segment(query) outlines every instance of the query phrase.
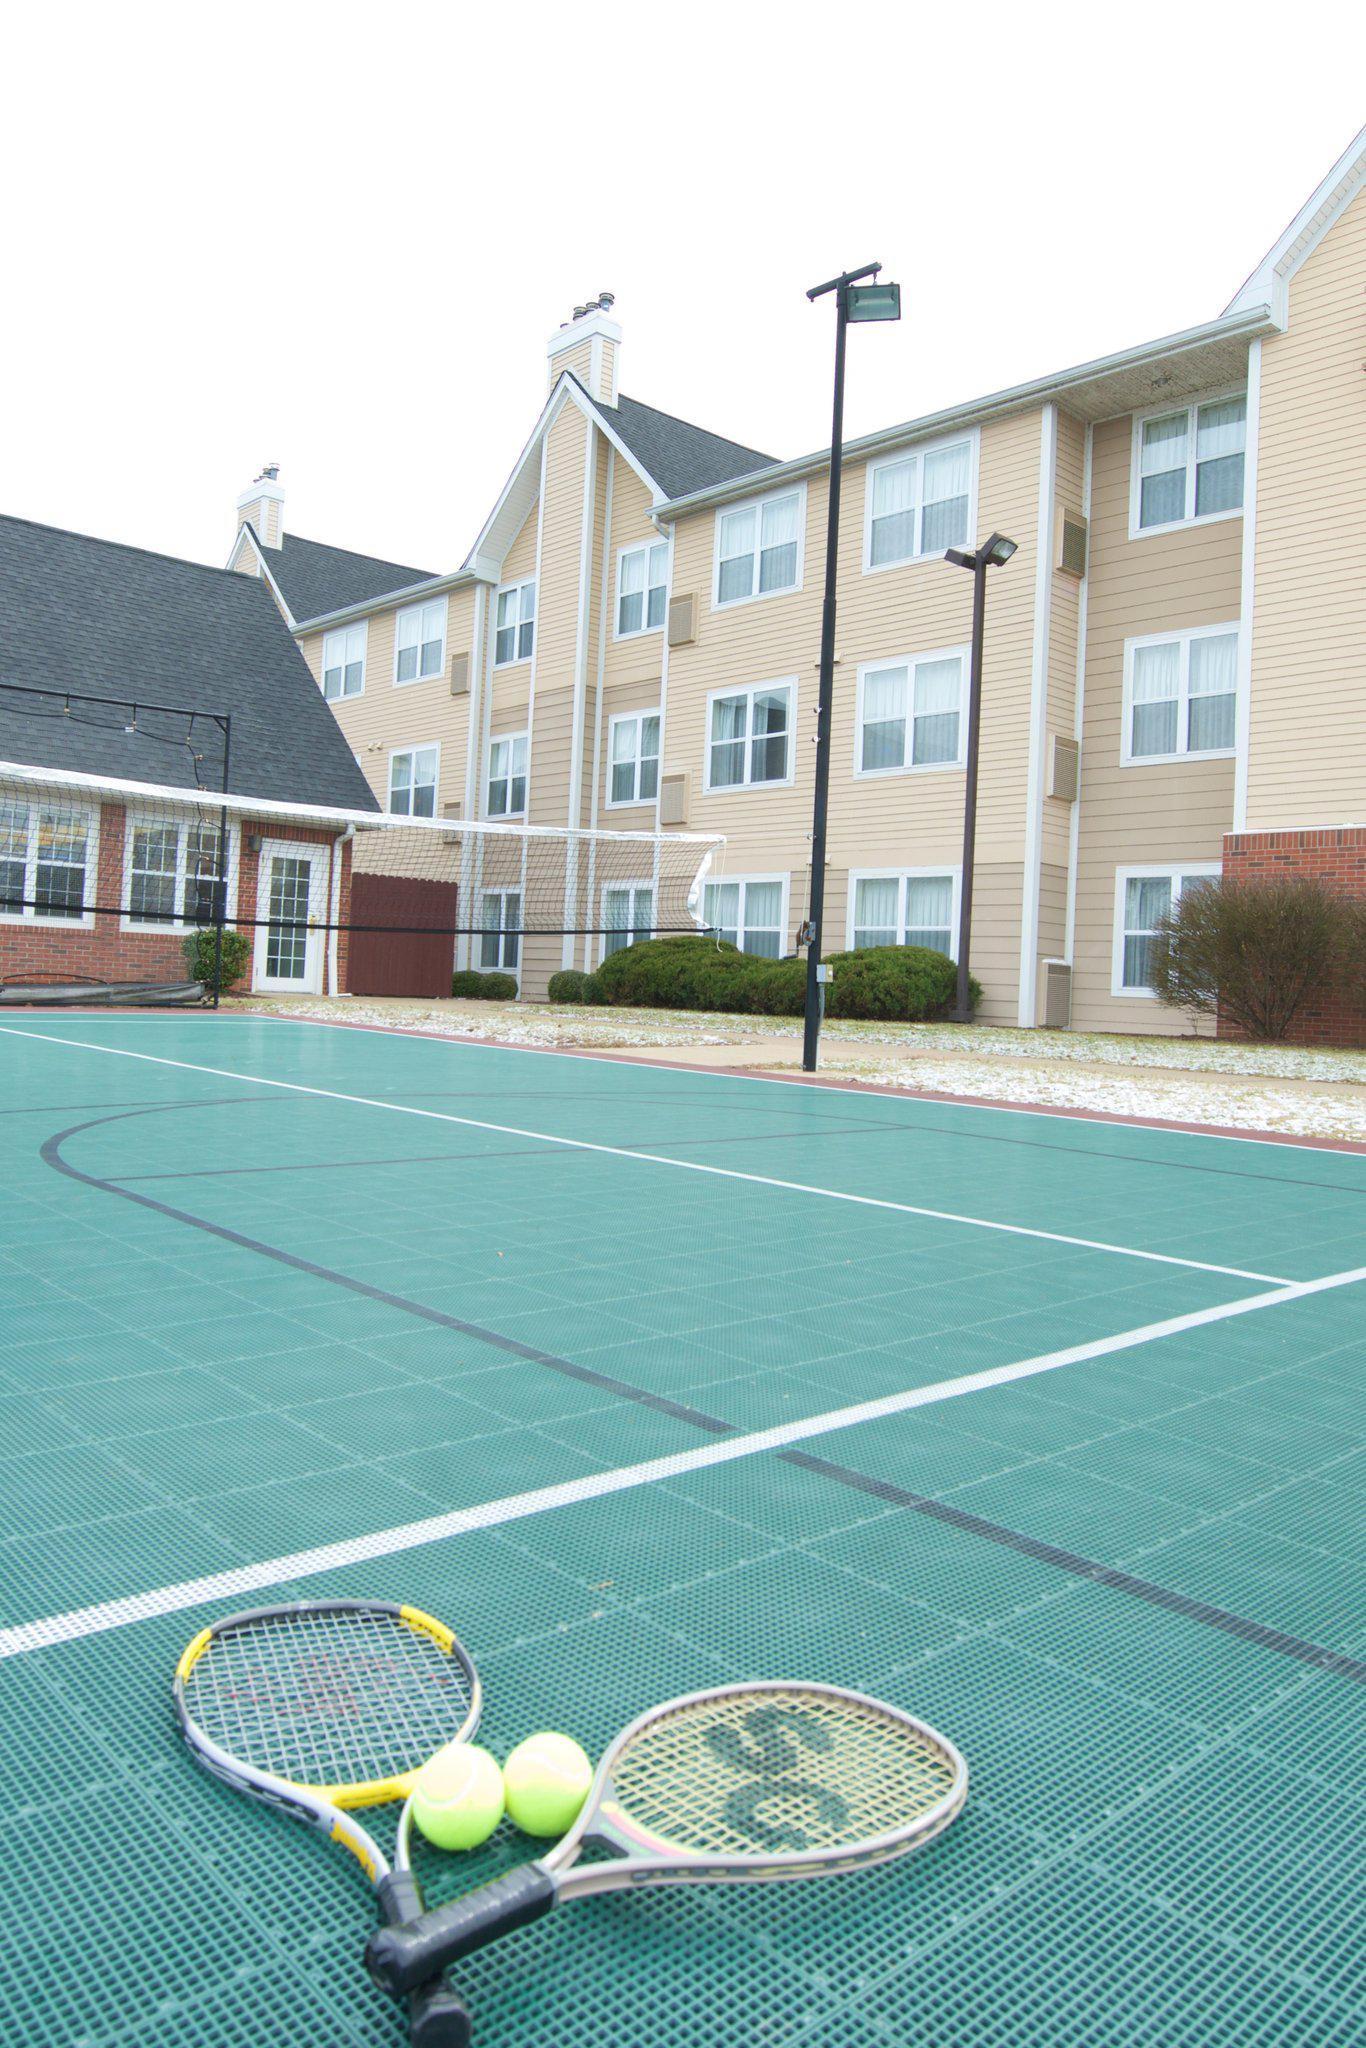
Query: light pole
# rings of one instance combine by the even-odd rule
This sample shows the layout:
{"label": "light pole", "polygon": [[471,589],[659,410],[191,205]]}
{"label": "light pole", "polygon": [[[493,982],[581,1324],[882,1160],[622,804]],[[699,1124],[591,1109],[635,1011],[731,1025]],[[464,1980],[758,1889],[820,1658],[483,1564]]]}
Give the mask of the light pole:
{"label": "light pole", "polygon": [[986,572],[989,567],[1004,565],[1017,551],[1017,543],[995,532],[973,552],[956,549],[946,549],[945,560],[972,571],[974,581],[964,809],[964,832],[956,961],[957,975],[955,1007],[951,1013],[952,1021],[967,1023],[971,1018],[969,999],[969,955],[974,861],[984,634]]}
{"label": "light pole", "polygon": [[834,388],[825,571],[819,674],[809,913],[805,931],[808,948],[803,1059],[804,1071],[816,1071],[821,1016],[820,959],[822,940],[831,729],[842,447],[846,327],[851,323],[900,319],[900,287],[894,283],[861,282],[875,278],[882,265],[873,263],[843,274],[807,291],[811,301],[835,291],[837,300]]}

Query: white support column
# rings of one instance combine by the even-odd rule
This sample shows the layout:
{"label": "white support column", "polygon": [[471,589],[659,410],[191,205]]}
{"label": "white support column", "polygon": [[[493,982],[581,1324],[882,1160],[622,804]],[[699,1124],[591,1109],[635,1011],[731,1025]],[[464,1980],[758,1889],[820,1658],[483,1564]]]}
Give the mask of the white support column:
{"label": "white support column", "polygon": [[1081,786],[1089,588],[1091,564],[1090,539],[1094,426],[1088,422],[1085,437],[1082,513],[1087,525],[1086,569],[1081,584],[1078,608],[1078,639],[1075,692],[1074,737],[1078,750],[1078,782],[1069,823],[1069,845],[1064,956],[1069,966],[1074,968],[1075,922],[1082,796]]}
{"label": "white support column", "polygon": [[[593,421],[585,416],[585,447],[575,650],[572,690],[571,751],[566,825],[576,832],[582,825],[583,756],[591,614],[592,555],[596,509],[597,433]],[[580,921],[577,914],[578,884],[577,839],[568,840],[566,850],[564,898],[564,931],[561,966],[564,970],[574,966],[574,928]]]}
{"label": "white support column", "polygon": [[1026,798],[1024,862],[1019,969],[1018,1024],[1032,1029],[1037,1021],[1037,985],[1044,779],[1053,569],[1053,520],[1057,459],[1058,416],[1056,404],[1045,404],[1041,416],[1037,541]]}
{"label": "white support column", "polygon": [[1251,727],[1257,499],[1262,351],[1262,339],[1254,339],[1249,348],[1238,652],[1234,792],[1232,831],[1241,832],[1247,829]]}
{"label": "white support column", "polygon": [[[604,491],[604,529],[599,598],[599,619],[589,817],[591,830],[597,831],[603,770],[602,756],[603,702],[606,650],[610,629],[612,538],[615,450],[609,441],[606,452],[606,477]],[[590,841],[588,857],[587,899],[591,908],[597,898],[596,839]],[[586,931],[582,936],[581,954],[583,971],[592,972],[593,935]]]}

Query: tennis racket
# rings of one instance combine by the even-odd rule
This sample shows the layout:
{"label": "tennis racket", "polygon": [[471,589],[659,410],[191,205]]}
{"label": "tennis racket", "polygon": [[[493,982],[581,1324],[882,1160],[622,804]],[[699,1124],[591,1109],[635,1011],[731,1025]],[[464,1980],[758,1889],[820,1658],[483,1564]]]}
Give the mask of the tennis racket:
{"label": "tennis racket", "polygon": [[[236,1613],[205,1628],[187,1645],[175,1673],[174,1698],[183,1736],[200,1764],[235,1789],[301,1819],[351,1851],[375,1888],[381,1919],[394,1925],[422,1915],[424,1902],[408,1856],[408,1827],[401,1827],[392,1865],[350,1810],[408,1798],[417,1768],[446,1743],[473,1736],[481,1712],[481,1687],[473,1663],[448,1628],[414,1607],[340,1599]],[[409,1997],[410,2038],[415,2048],[465,2048],[471,2035],[467,2010],[435,1970]]]}
{"label": "tennis racket", "polygon": [[[389,1924],[371,1936],[365,1958],[373,1979],[396,1997],[410,1992],[457,1959],[573,1898],[655,1884],[767,1882],[845,1872],[898,1857],[929,1842],[955,1819],[967,1796],[967,1765],[950,1742],[903,1711],[865,1696],[822,1685],[775,1682],[727,1686],[675,1699],[642,1715],[617,1737],[601,1760],[583,1810],[571,1831],[543,1858],[424,1914],[407,1925]],[[615,1859],[572,1867],[589,1840],[615,1851]]]}

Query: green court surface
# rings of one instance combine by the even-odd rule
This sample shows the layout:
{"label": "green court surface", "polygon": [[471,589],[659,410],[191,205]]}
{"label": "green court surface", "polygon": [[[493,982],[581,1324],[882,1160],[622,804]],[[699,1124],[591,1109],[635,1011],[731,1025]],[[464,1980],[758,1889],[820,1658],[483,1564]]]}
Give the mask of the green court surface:
{"label": "green court surface", "polygon": [[[6,1013],[0,1029],[0,1800],[7,1937],[0,1955],[0,2043],[33,2048],[260,2048],[402,2043],[403,2017],[362,1975],[372,1905],[345,1857],[199,1773],[174,1734],[169,1683],[178,1652],[205,1620],[238,1607],[336,1593],[408,1600],[450,1621],[477,1660],[488,1694],[482,1738],[500,1755],[534,1727],[566,1728],[592,1751],[654,1701],[745,1676],[823,1680],[886,1696],[952,1736],[973,1773],[968,1810],[938,1843],[900,1865],[807,1886],[639,1894],[581,1904],[459,1966],[483,2048],[779,2048],[1168,2048],[1366,2044],[1365,1158],[1345,1153],[250,1018]],[[462,1889],[528,1853],[506,1823],[484,1851],[422,1864],[430,1896]]]}

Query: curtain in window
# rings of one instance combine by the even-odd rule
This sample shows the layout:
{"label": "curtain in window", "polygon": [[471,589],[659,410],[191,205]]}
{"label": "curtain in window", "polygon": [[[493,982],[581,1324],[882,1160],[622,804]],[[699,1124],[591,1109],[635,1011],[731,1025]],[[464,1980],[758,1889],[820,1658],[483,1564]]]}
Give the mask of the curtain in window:
{"label": "curtain in window", "polygon": [[647,554],[646,550],[640,548],[622,556],[620,566],[618,631],[622,634],[633,633],[642,630],[644,618]]}
{"label": "curtain in window", "polygon": [[757,693],[753,700],[750,781],[757,783],[783,780],[786,776],[787,754],[788,692],[782,691]]}
{"label": "curtain in window", "polygon": [[421,750],[413,756],[411,815],[431,818],[435,813],[436,787],[436,757],[433,750]]}
{"label": "curtain in window", "polygon": [[945,660],[919,663],[915,669],[914,692],[914,725],[912,759],[914,766],[956,761],[958,757],[962,664],[960,656]]}
{"label": "curtain in window", "polygon": [[874,470],[872,483],[873,497],[870,543],[870,562],[875,565],[908,559],[914,554],[915,493],[918,458],[911,457],[903,461],[883,464]]}
{"label": "curtain in window", "polygon": [[517,642],[517,659],[529,659],[533,651],[536,602],[536,586],[533,581],[522,586],[520,594]]}
{"label": "curtain in window", "polygon": [[397,754],[391,759],[390,782],[390,812],[406,815],[410,813],[413,763],[411,754]]}
{"label": "curtain in window", "polygon": [[519,963],[521,896],[519,891],[485,892],[482,902],[481,966],[485,968],[502,968],[514,971]]}
{"label": "curtain in window", "polygon": [[88,822],[81,814],[46,808],[39,810],[38,819],[34,897],[38,916],[79,918],[83,915],[88,843]]}
{"label": "curtain in window", "polygon": [[652,629],[663,626],[666,607],[668,565],[668,544],[656,544],[650,548],[648,558],[647,627]]}
{"label": "curtain in window", "polygon": [[1162,644],[1138,647],[1134,651],[1130,753],[1136,757],[1171,754],[1177,750],[1177,725],[1180,666],[1180,643],[1174,640]]}
{"label": "curtain in window", "polygon": [[757,514],[752,509],[722,514],[720,521],[720,567],[718,583],[718,601],[723,602],[750,596],[754,589],[754,557],[756,544]]}
{"label": "curtain in window", "polygon": [[1237,634],[1201,636],[1190,643],[1188,723],[1187,747],[1190,752],[1232,748],[1235,744],[1237,655],[1238,639]]}
{"label": "curtain in window", "polygon": [[966,542],[970,483],[970,444],[966,442],[925,454],[923,465],[923,508],[920,553],[929,555]]}
{"label": "curtain in window", "polygon": [[744,920],[742,946],[746,952],[769,958],[780,958],[782,947],[781,915],[782,911],[782,884],[777,881],[765,882],[750,882],[744,885]]}
{"label": "curtain in window", "polygon": [[1142,433],[1139,525],[1145,527],[1183,519],[1185,515],[1186,472],[1189,420],[1187,412],[1183,411],[1144,423]]}
{"label": "curtain in window", "polygon": [[1246,400],[1241,397],[1198,408],[1196,442],[1196,516],[1238,509],[1243,503],[1244,455],[1246,432]]}
{"label": "curtain in window", "polygon": [[759,592],[789,588],[796,584],[798,498],[793,495],[770,501],[763,506],[759,582]]}
{"label": "curtain in window", "polygon": [[901,767],[905,764],[905,745],[908,685],[908,672],[904,666],[871,672],[864,677],[861,766],[864,772]]}
{"label": "curtain in window", "polygon": [[704,921],[717,938],[732,944],[739,944],[740,884],[733,882],[716,883],[708,882],[704,889]]}
{"label": "curtain in window", "polygon": [[396,681],[403,682],[414,680],[418,675],[422,620],[420,611],[410,611],[399,615],[397,625],[397,644]]}
{"label": "curtain in window", "polygon": [[0,910],[16,914],[23,912],[29,828],[29,812],[26,806],[10,803],[0,803]]}
{"label": "curtain in window", "polygon": [[640,725],[640,756],[638,786],[638,796],[640,801],[654,801],[658,791],[659,753],[659,718],[657,714],[643,718]]}
{"label": "curtain in window", "polygon": [[518,595],[515,590],[500,592],[497,599],[495,646],[495,665],[504,665],[516,660],[517,610]]}
{"label": "curtain in window", "polygon": [[931,948],[949,955],[953,949],[952,924],[953,883],[950,876],[937,877],[908,877],[906,887],[905,944]]}
{"label": "curtain in window", "polygon": [[438,673],[443,663],[444,623],[444,606],[438,603],[424,607],[420,615],[420,673],[426,678]]}
{"label": "curtain in window", "polygon": [[1123,982],[1125,988],[1143,988],[1151,986],[1151,955],[1156,924],[1170,910],[1172,903],[1172,881],[1170,876],[1130,878],[1126,883]]}
{"label": "curtain in window", "polygon": [[639,726],[635,719],[621,719],[612,726],[611,800],[617,803],[635,802],[637,795],[637,754]]}
{"label": "curtain in window", "polygon": [[900,879],[894,876],[861,879],[855,885],[853,944],[855,948],[896,945],[899,941]]}
{"label": "curtain in window", "polygon": [[132,920],[144,922],[171,922],[176,915],[176,885],[180,830],[174,826],[134,826],[131,840],[129,915]]}
{"label": "curtain in window", "polygon": [[650,936],[653,920],[653,892],[651,887],[624,885],[607,890],[605,899],[607,933],[604,943],[604,954],[610,954]]}
{"label": "curtain in window", "polygon": [[749,699],[744,695],[718,699],[713,702],[710,755],[710,782],[713,787],[735,786],[744,783],[745,745],[748,728]]}

